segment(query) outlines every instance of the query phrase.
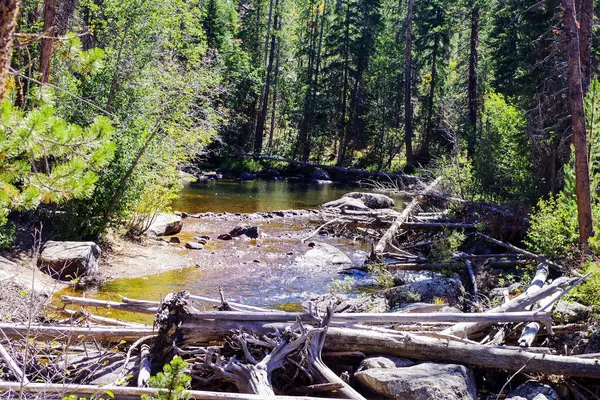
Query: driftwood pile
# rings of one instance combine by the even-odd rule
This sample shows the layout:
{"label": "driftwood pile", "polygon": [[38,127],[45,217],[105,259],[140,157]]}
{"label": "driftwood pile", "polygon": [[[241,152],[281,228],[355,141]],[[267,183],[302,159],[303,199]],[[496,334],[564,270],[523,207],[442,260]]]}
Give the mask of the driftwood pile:
{"label": "driftwood pile", "polygon": [[[550,313],[557,301],[586,279],[551,261],[480,232],[478,223],[450,219],[445,209],[427,210],[426,203],[433,198],[439,205],[440,195],[435,193],[436,180],[415,196],[402,213],[373,211],[329,210],[324,212],[321,226],[314,233],[348,228],[374,239],[369,263],[383,265],[388,271],[417,270],[435,271],[451,267],[463,268],[471,283],[471,312],[437,313],[435,305],[407,311],[379,313],[335,313],[333,305],[323,308],[312,306],[303,314],[261,308],[227,301],[222,291],[219,299],[196,296],[187,292],[171,293],[160,302],[122,298],[120,302],[63,296],[63,303],[81,310],[61,309],[70,319],[57,324],[0,324],[0,355],[7,369],[0,384],[0,392],[41,394],[80,395],[111,393],[118,396],[156,395],[158,389],[148,388],[149,379],[177,355],[188,362],[193,387],[188,391],[192,398],[244,399],[329,397],[363,399],[364,394],[351,377],[363,357],[370,355],[398,356],[418,360],[454,363],[483,369],[535,376],[560,376],[580,386],[600,377],[600,355],[573,356],[560,354],[553,348],[538,346],[536,338],[563,334],[589,328],[584,324],[554,325]],[[527,261],[538,265],[529,287],[494,307],[486,306],[477,289],[477,271],[486,266],[501,268]],[[441,233],[461,229],[470,239],[487,243],[495,249],[502,248],[502,253],[457,253],[444,262],[428,259],[426,249]],[[89,311],[101,308],[155,315],[154,327],[94,315]],[[100,386],[90,378],[102,375],[111,377]]]}

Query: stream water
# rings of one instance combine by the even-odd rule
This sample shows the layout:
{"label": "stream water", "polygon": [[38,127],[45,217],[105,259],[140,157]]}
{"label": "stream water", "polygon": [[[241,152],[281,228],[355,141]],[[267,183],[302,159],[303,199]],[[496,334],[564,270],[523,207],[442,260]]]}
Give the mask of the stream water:
{"label": "stream water", "polygon": [[[195,219],[189,218],[184,220],[183,230],[178,236],[183,243],[171,245],[166,249],[186,256],[190,267],[137,278],[121,278],[110,281],[99,288],[87,292],[85,296],[119,301],[119,295],[150,300],[158,300],[169,292],[187,290],[195,294],[218,298],[218,288],[222,286],[229,300],[250,304],[297,311],[301,302],[317,294],[329,292],[331,281],[340,278],[339,271],[342,267],[330,266],[306,266],[296,260],[310,248],[300,240],[309,234],[316,226],[307,219],[266,219],[248,221],[208,218]],[[358,188],[335,184],[321,184],[302,182],[272,181],[233,182],[218,181],[207,184],[188,187],[183,190],[179,199],[173,203],[173,209],[190,213],[213,212],[234,214],[287,209],[305,209],[316,208],[323,203],[340,197],[344,194]],[[359,265],[370,249],[370,244],[345,238],[318,235],[311,240],[327,243],[336,247],[349,257],[354,265]],[[254,240],[243,237],[228,241],[215,239],[219,234],[228,232],[235,226],[242,224],[258,225],[262,233],[261,238]],[[203,250],[186,250],[182,245],[200,234],[212,237]],[[132,319],[115,310],[103,313],[108,316]],[[59,294],[75,294],[72,289],[66,289]],[[152,321],[151,316],[141,320]],[[402,206],[397,199],[397,209]],[[156,251],[164,251],[158,245]]]}

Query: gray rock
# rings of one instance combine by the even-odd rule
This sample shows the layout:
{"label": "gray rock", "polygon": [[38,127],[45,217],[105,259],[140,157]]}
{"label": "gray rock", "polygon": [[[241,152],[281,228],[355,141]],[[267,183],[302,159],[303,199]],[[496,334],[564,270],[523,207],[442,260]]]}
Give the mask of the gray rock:
{"label": "gray rock", "polygon": [[170,236],[169,243],[172,243],[177,244],[182,243],[181,242],[180,238],[176,236],[172,236],[171,238]]}
{"label": "gray rock", "polygon": [[338,208],[347,210],[362,211],[368,211],[371,209],[365,205],[361,200],[343,197],[340,199],[328,202],[323,204],[322,207],[327,208]]}
{"label": "gray rock", "polygon": [[93,242],[77,242],[69,241],[65,242],[55,241],[47,241],[43,248],[38,261],[40,268],[55,277],[62,279],[72,279],[79,276],[92,275],[99,273],[99,263],[101,251],[98,245]]}
{"label": "gray rock", "polygon": [[415,365],[413,361],[406,358],[395,357],[389,356],[377,356],[373,357],[369,357],[364,359],[360,366],[359,370],[364,370],[376,368],[394,368],[409,367]]}
{"label": "gray rock", "polygon": [[591,336],[587,345],[584,351],[585,354],[591,354],[600,353],[600,330],[598,330]]}
{"label": "gray rock", "polygon": [[460,280],[449,278],[433,278],[414,282],[397,287],[389,289],[385,292],[386,297],[388,300],[391,308],[403,305],[403,304],[419,302],[432,302],[437,298],[441,298],[448,304],[459,304],[463,302],[465,294],[465,290]]}
{"label": "gray rock", "polygon": [[331,180],[331,179],[328,173],[325,171],[321,169],[317,169],[319,170],[315,170],[311,175],[311,179],[314,180]]}
{"label": "gray rock", "polygon": [[243,226],[237,226],[233,228],[229,233],[232,237],[238,237],[242,235],[246,232],[248,228]]}
{"label": "gray rock", "polygon": [[379,396],[384,396],[389,398],[407,400],[439,400],[476,399],[476,387],[474,378],[470,370],[462,365],[430,363],[423,363],[417,365],[401,368],[375,368],[362,371],[354,375],[360,384]]}
{"label": "gray rock", "polygon": [[255,178],[255,174],[248,172],[244,172],[240,175],[239,179],[243,181],[254,180]]}
{"label": "gray rock", "polygon": [[581,304],[576,302],[569,302],[561,300],[556,305],[554,311],[554,316],[562,323],[574,323],[586,320],[592,311],[592,308]]}
{"label": "gray rock", "polygon": [[506,398],[506,400],[560,400],[560,398],[556,392],[549,386],[535,381],[531,381],[523,384],[519,386],[509,394]]}
{"label": "gray rock", "polygon": [[346,194],[342,197],[358,199],[362,201],[364,205],[372,209],[384,209],[391,208],[395,207],[395,203],[393,199],[385,195],[375,193],[355,192],[350,193]]}
{"label": "gray rock", "polygon": [[192,242],[188,242],[184,245],[187,249],[198,250],[202,250],[204,247],[204,245],[200,243]]}
{"label": "gray rock", "polygon": [[307,251],[304,255],[300,256],[296,260],[296,262],[312,268],[338,267],[336,269],[346,266],[350,266],[352,262],[350,258],[337,248],[331,245],[324,243],[314,243],[314,246]]}
{"label": "gray rock", "polygon": [[259,235],[261,234],[260,230],[257,226],[254,226],[247,228],[244,234],[248,237],[252,239],[256,239],[261,236]]}
{"label": "gray rock", "polygon": [[167,236],[174,235],[180,232],[183,226],[183,223],[181,217],[173,214],[159,214],[154,220],[150,226],[147,232],[148,236]]}

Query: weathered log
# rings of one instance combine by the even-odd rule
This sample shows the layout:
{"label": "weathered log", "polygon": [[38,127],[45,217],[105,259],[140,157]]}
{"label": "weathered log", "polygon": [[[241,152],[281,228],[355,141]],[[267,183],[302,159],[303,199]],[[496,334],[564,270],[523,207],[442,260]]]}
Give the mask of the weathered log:
{"label": "weathered log", "polygon": [[138,376],[137,381],[137,387],[145,387],[147,386],[151,376],[151,365],[152,363],[150,350],[150,346],[146,344],[142,344],[140,351],[140,359]]}
{"label": "weathered log", "polygon": [[[401,213],[396,220],[380,239],[374,249],[374,254],[375,256],[384,252],[388,244],[392,242],[401,226],[416,208],[423,200],[422,196],[414,198],[405,208]],[[431,193],[441,180],[441,177],[438,177],[424,189],[423,194],[424,195]]]}
{"label": "weathered log", "polygon": [[511,244],[501,241],[491,237],[480,232],[477,232],[474,234],[483,238],[492,243],[510,250],[524,255],[531,258],[538,260],[539,262],[549,266],[558,271],[563,273],[568,272],[566,268],[549,260],[545,257],[528,251],[520,248]]}
{"label": "weathered log", "polygon": [[104,326],[96,327],[48,326],[50,325],[32,324],[29,326],[24,324],[0,323],[0,329],[8,338],[15,339],[31,337],[37,340],[59,340],[71,338],[73,341],[94,340],[101,341],[118,342],[122,340],[127,341],[134,341],[153,332],[151,328],[134,328],[108,327]]}
{"label": "weathered log", "polygon": [[432,230],[441,231],[446,229],[457,230],[475,230],[476,228],[475,224],[468,223],[448,222],[404,222],[401,226],[402,229],[409,230]]}
{"label": "weathered log", "polygon": [[[510,301],[492,309],[488,312],[497,313],[521,311],[558,291],[559,292],[566,290],[572,284],[579,280],[576,278],[559,278],[549,285],[534,293],[524,294],[515,298]],[[460,323],[442,331],[444,334],[453,335],[461,337],[467,337],[472,334],[491,326],[487,323]]]}
{"label": "weathered log", "polygon": [[90,321],[95,322],[106,325],[122,326],[129,327],[148,327],[148,325],[141,324],[132,322],[121,321],[121,320],[105,317],[100,316],[85,312],[76,311],[63,308],[55,307],[51,307],[61,313],[69,315],[72,317],[83,317]]}
{"label": "weathered log", "polygon": [[[239,303],[228,301],[228,303],[234,310],[241,311],[273,312],[279,312],[279,310],[266,309],[261,307],[251,306]],[[157,301],[152,301],[135,299],[131,299],[126,297],[120,296],[123,303],[133,304],[158,307],[161,303]],[[202,296],[190,294],[189,299],[193,301],[218,305],[221,305],[221,300],[213,298]]]}
{"label": "weathered log", "polygon": [[[372,323],[412,323],[435,322],[479,322],[492,323],[538,321],[547,324],[551,322],[551,318],[549,314],[542,312],[511,312],[491,313],[486,313],[342,313],[334,314],[333,320],[341,322]],[[263,323],[276,322],[293,322],[299,320],[310,323],[316,321],[311,313],[297,313],[287,312],[277,313],[223,312],[197,312],[186,314],[184,324],[193,324],[202,325],[206,320],[225,321],[247,321]]]}
{"label": "weathered log", "polygon": [[452,362],[490,368],[503,369],[517,371],[530,360],[523,371],[547,374],[596,378],[600,378],[600,360],[591,360],[570,356],[559,356],[535,353],[519,350],[442,340],[408,334],[389,335],[374,331],[345,330],[330,327],[325,349],[329,351],[358,351],[370,354],[382,354],[422,360],[434,360],[440,362]]}
{"label": "weathered log", "polygon": [[479,297],[477,284],[473,268],[471,262],[467,259],[465,257],[464,262],[465,264],[470,278],[473,289],[473,293],[474,299],[475,304],[479,304]]}
{"label": "weathered log", "polygon": [[[107,391],[117,396],[139,396],[143,395],[152,396],[156,396],[166,389],[144,388],[113,386],[109,388],[92,385],[66,384],[33,383],[23,386],[23,392],[29,393],[50,394],[56,394],[62,397],[70,394],[83,395],[99,395],[106,394]],[[265,400],[264,396],[249,394],[190,390],[186,392],[191,399],[204,400]],[[322,398],[301,396],[279,396],[275,395],[268,398],[274,400],[322,400]],[[8,382],[0,382],[0,391],[11,391],[17,393],[20,389],[20,383]]]}
{"label": "weathered log", "polygon": [[14,377],[22,384],[28,384],[29,380],[22,370],[8,352],[4,346],[0,342],[0,356],[4,361],[8,367],[13,373]]}
{"label": "weathered log", "polygon": [[[531,322],[526,325],[521,334],[518,340],[518,345],[522,347],[530,347],[535,339],[535,338],[541,327],[539,323],[535,322]],[[547,298],[540,301],[540,307],[544,307],[555,303],[562,292],[559,292]]]}
{"label": "weathered log", "polygon": [[127,311],[150,314],[154,314],[157,312],[158,308],[154,306],[144,305],[140,305],[133,303],[126,303],[102,300],[84,298],[80,297],[66,296],[61,296],[61,301],[65,304],[74,304],[92,307],[99,307],[117,309]]}

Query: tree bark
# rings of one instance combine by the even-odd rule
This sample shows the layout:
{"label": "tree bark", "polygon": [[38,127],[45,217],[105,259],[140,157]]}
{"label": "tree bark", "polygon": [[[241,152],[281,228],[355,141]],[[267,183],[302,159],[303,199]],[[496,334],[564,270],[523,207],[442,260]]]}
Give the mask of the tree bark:
{"label": "tree bark", "polygon": [[[277,33],[274,28],[271,37],[271,41],[267,69],[266,73],[264,90],[261,99],[261,109],[257,121],[255,132],[255,144],[254,151],[259,154],[262,153],[264,129],[268,110],[270,90],[275,53]],[[279,4],[279,0],[275,0],[275,14],[273,23],[274,27],[278,26],[279,13],[278,8]],[[270,6],[270,15],[272,11]]]}
{"label": "tree bark", "polygon": [[579,35],[581,67],[583,92],[584,96],[588,91],[593,71],[592,62],[592,37],[594,13],[594,0],[580,0]]}
{"label": "tree bark", "polygon": [[467,140],[467,149],[468,157],[472,158],[474,153],[476,141],[477,129],[478,90],[478,59],[479,29],[480,7],[476,5],[472,7],[471,26],[470,47],[469,66],[468,91],[468,120],[470,125]]}
{"label": "tree bark", "polygon": [[412,145],[413,129],[412,86],[411,88],[412,80],[412,24],[414,0],[408,0],[406,23],[405,60],[404,89],[405,111],[405,137],[406,159],[406,167],[410,169],[414,167],[415,162]]}
{"label": "tree bark", "polygon": [[591,207],[590,183],[587,150],[586,123],[585,119],[581,67],[581,56],[578,29],[578,23],[576,19],[574,0],[562,0],[564,11],[563,15],[567,49],[569,102],[571,113],[571,131],[575,152],[575,168],[577,203],[580,243],[583,250],[587,252],[589,237],[594,235]]}
{"label": "tree bark", "polygon": [[[41,40],[40,55],[40,81],[45,84],[49,82],[51,63],[53,51],[54,40],[50,38],[45,38]],[[46,36],[54,36],[55,32],[55,21],[57,4],[57,0],[45,0],[44,5],[44,18],[43,31]]]}
{"label": "tree bark", "polygon": [[20,1],[16,0],[0,0],[0,104],[5,96],[6,85],[11,58],[13,40],[13,36],[20,7]]}

